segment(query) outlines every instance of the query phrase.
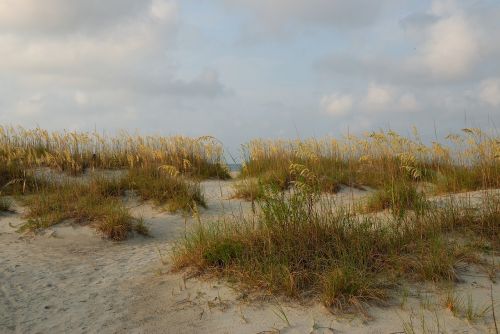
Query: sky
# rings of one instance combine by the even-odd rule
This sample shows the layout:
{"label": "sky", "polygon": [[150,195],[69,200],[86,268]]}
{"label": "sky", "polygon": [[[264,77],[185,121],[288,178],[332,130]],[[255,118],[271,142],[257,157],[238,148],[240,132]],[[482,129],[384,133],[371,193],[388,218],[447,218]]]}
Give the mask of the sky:
{"label": "sky", "polygon": [[442,136],[465,127],[480,127],[497,131],[500,121],[500,0],[209,0],[0,0],[0,125],[38,126],[52,130],[97,130],[111,133],[120,129],[147,134],[202,136],[212,134],[233,150],[252,138],[297,138],[331,136],[390,128],[407,135],[415,125],[424,136]]}

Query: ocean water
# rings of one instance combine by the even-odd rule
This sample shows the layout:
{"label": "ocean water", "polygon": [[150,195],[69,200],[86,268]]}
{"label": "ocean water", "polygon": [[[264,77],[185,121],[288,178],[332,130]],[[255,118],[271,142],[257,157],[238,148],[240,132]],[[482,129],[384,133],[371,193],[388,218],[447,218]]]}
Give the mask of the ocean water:
{"label": "ocean water", "polygon": [[234,164],[228,164],[229,169],[233,172],[237,172],[241,171],[242,165],[240,164],[236,164],[232,163]]}

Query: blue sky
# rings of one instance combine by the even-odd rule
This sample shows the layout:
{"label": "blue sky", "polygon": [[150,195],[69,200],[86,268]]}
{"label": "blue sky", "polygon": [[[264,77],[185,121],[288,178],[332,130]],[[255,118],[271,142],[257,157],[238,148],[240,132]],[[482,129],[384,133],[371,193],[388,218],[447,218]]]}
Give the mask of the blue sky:
{"label": "blue sky", "polygon": [[203,1],[187,0],[44,0],[0,0],[0,123],[53,129],[88,130],[95,127],[110,132],[122,129],[144,133],[199,135],[213,134],[234,150],[242,143],[254,137],[340,136],[348,131],[356,133],[388,127],[408,134],[412,125],[419,127],[425,136],[433,136],[435,126],[441,136],[469,125],[497,130],[500,121],[500,1],[486,0],[399,1],[395,0],[221,0]]}

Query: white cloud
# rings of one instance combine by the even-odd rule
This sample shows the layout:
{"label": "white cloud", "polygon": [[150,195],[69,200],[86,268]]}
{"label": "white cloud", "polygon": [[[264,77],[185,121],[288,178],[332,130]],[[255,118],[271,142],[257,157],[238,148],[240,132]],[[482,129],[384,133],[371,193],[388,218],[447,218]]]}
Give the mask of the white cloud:
{"label": "white cloud", "polygon": [[104,65],[107,69],[128,63],[138,54],[142,54],[144,49],[152,44],[154,31],[147,27],[135,27],[130,29],[124,28],[122,33],[117,32],[106,36],[79,35],[68,38],[54,38],[50,37],[42,38],[25,39],[10,35],[0,35],[0,55],[2,59],[0,63],[0,69],[4,71],[11,71],[19,74],[23,72],[42,71],[53,71],[75,70],[79,72],[78,68],[84,68],[88,65],[95,68]]}
{"label": "white cloud", "polygon": [[400,108],[405,111],[413,111],[418,109],[418,104],[416,99],[414,95],[409,93],[407,93],[399,97],[398,103]]}
{"label": "white cloud", "polygon": [[496,107],[500,106],[500,78],[493,79],[488,79],[481,82],[480,85],[479,97],[482,102],[490,105]]}
{"label": "white cloud", "polygon": [[108,0],[104,1],[92,0],[79,1],[75,0],[2,0],[0,3],[0,30],[6,30],[17,33],[26,32],[38,34],[46,32],[66,34],[76,31],[89,30],[96,31],[115,24],[143,14],[148,8],[148,1],[124,0]]}
{"label": "white cloud", "polygon": [[136,124],[131,120],[141,114],[143,118],[148,112],[164,114],[173,110],[195,109],[201,105],[200,99],[206,101],[222,95],[225,89],[216,70],[205,70],[205,64],[192,64],[188,71],[182,71],[173,54],[177,51],[176,35],[181,24],[179,6],[177,0],[108,0],[104,2],[97,0],[0,0],[0,121],[19,122],[34,124],[57,118],[50,126],[69,124],[85,124],[110,120],[123,124]]}
{"label": "white cloud", "polygon": [[369,109],[381,109],[386,107],[393,102],[394,98],[394,91],[391,87],[373,83],[369,85],[366,97],[365,96],[364,102],[365,106]]}
{"label": "white cloud", "polygon": [[428,31],[427,37],[423,45],[420,55],[423,65],[429,69],[432,74],[452,79],[458,77],[468,74],[473,68],[476,62],[479,58],[479,46],[473,29],[462,15],[454,15],[438,21],[431,26]]}
{"label": "white cloud", "polygon": [[338,116],[346,115],[352,109],[353,105],[353,100],[350,95],[332,94],[322,98],[321,102],[321,106],[323,110],[327,113],[331,115]]}
{"label": "white cloud", "polygon": [[339,94],[337,93],[325,96],[321,99],[320,104],[323,111],[328,114],[336,116],[354,115],[348,112],[354,109],[357,111],[356,115],[363,115],[367,117],[375,112],[379,114],[393,114],[405,112],[413,112],[420,109],[420,105],[417,101],[417,99],[413,93],[406,92],[393,86],[372,83],[368,86],[365,94],[356,93],[346,94]]}
{"label": "white cloud", "polygon": [[455,13],[462,12],[462,10],[456,0],[436,0],[431,3],[431,5],[430,12],[435,15],[441,16],[443,15],[447,15],[451,13]]}
{"label": "white cloud", "polygon": [[152,17],[164,21],[175,21],[178,16],[178,7],[177,3],[173,1],[159,0],[153,0],[151,6],[150,12]]}
{"label": "white cloud", "polygon": [[42,93],[38,93],[20,100],[16,103],[15,108],[15,112],[21,116],[27,117],[32,116],[41,112],[43,105],[42,107],[43,101],[45,97]]}
{"label": "white cloud", "polygon": [[81,91],[76,91],[75,94],[74,99],[77,104],[82,106],[87,104],[88,102],[88,98],[87,94]]}

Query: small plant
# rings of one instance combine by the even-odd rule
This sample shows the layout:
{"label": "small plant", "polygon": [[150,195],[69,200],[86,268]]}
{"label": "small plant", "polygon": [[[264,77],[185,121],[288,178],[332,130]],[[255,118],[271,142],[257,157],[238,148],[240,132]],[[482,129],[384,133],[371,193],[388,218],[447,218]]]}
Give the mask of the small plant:
{"label": "small plant", "polygon": [[8,199],[4,197],[0,197],[0,213],[3,212],[11,212],[12,210],[12,204],[11,200]]}
{"label": "small plant", "polygon": [[264,190],[262,185],[256,180],[250,179],[243,179],[234,185],[235,190],[233,198],[245,199],[252,201],[262,198],[264,194]]}
{"label": "small plant", "polygon": [[424,194],[418,191],[415,185],[409,182],[399,181],[387,185],[383,188],[375,192],[367,201],[366,209],[371,212],[380,210],[389,209],[397,215],[403,214],[407,210],[411,210],[422,211],[425,207],[427,203]]}
{"label": "small plant", "polygon": [[452,312],[455,317],[462,317],[466,318],[470,322],[474,322],[485,317],[488,312],[490,312],[492,305],[486,305],[481,307],[476,305],[474,302],[471,294],[468,295],[466,299],[457,295],[457,294],[451,291],[444,296],[443,303],[446,308]]}
{"label": "small plant", "polygon": [[491,305],[481,306],[483,307],[475,305],[473,300],[472,295],[468,294],[465,310],[465,315],[468,321],[470,322],[474,322],[480,319],[484,318],[485,315],[490,311],[491,307]]}
{"label": "small plant", "polygon": [[347,266],[341,266],[323,275],[323,292],[322,299],[324,304],[329,307],[341,308],[345,305],[359,305],[360,302],[367,301],[380,301],[387,298],[386,292],[381,284],[376,282],[371,273],[363,272],[358,269]]}
{"label": "small plant", "polygon": [[222,268],[228,266],[233,262],[239,260],[243,252],[243,246],[242,244],[232,240],[227,240],[216,243],[204,250],[203,257],[206,262],[209,266],[213,266]]}
{"label": "small plant", "polygon": [[464,304],[463,299],[458,296],[451,290],[444,296],[443,301],[443,306],[447,309],[456,317],[458,317],[460,313],[463,309]]}
{"label": "small plant", "polygon": [[134,226],[132,218],[127,211],[118,208],[114,210],[111,210],[104,215],[97,221],[95,223],[96,229],[109,239],[116,241],[120,241],[125,240],[132,231]]}
{"label": "small plant", "polygon": [[139,220],[138,218],[133,226],[133,230],[137,233],[144,236],[150,236],[150,232],[148,228],[145,223],[143,218],[140,218]]}

